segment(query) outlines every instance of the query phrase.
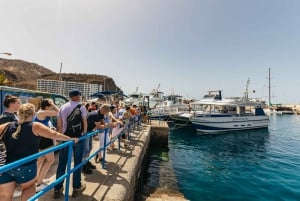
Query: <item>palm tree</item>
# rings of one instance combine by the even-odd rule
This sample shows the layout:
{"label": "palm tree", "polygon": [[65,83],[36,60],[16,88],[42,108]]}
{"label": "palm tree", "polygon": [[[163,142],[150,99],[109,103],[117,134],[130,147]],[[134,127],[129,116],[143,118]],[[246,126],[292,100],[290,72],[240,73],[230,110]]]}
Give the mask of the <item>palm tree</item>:
{"label": "palm tree", "polygon": [[7,79],[6,76],[5,72],[1,71],[0,72],[0,85],[12,86],[13,84],[13,82]]}

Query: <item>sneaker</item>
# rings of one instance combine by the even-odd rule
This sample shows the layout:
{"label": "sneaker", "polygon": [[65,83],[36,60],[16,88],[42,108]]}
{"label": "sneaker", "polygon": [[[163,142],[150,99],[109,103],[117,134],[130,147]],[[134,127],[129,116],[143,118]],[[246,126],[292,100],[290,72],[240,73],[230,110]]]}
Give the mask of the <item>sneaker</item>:
{"label": "sneaker", "polygon": [[38,192],[42,190],[48,186],[48,184],[42,183],[36,186],[36,192]]}
{"label": "sneaker", "polygon": [[86,188],[86,184],[82,184],[79,188],[74,188],[73,190],[72,197],[76,197],[80,195]]}
{"label": "sneaker", "polygon": [[96,169],[96,166],[94,165],[89,161],[88,160],[87,165],[88,167],[92,169]]}
{"label": "sneaker", "polygon": [[86,164],[82,166],[82,172],[86,174],[92,174],[93,173],[91,169],[88,169],[90,168],[86,165],[88,164]]}
{"label": "sneaker", "polygon": [[13,198],[21,197],[22,193],[22,191],[17,189],[14,191]]}
{"label": "sneaker", "polygon": [[[99,161],[102,163],[102,159],[103,161],[102,157]],[[105,159],[104,162],[104,163],[108,163]]]}
{"label": "sneaker", "polygon": [[54,189],[54,199],[56,199],[60,198],[63,194],[63,188],[59,189]]}

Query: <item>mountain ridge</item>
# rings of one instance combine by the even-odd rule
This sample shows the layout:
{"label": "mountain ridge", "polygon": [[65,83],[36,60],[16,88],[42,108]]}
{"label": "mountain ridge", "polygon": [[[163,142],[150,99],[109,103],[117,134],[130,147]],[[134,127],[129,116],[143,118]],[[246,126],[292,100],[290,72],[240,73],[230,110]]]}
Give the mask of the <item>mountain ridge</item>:
{"label": "mountain ridge", "polygon": [[60,80],[60,75],[63,81],[80,82],[104,85],[104,81],[105,83],[105,90],[113,90],[120,91],[120,87],[119,89],[112,78],[104,75],[91,74],[69,73],[56,73],[45,67],[35,63],[29,62],[22,60],[18,60],[6,59],[0,58],[0,85],[3,85],[28,89],[35,90],[37,89],[37,79]]}

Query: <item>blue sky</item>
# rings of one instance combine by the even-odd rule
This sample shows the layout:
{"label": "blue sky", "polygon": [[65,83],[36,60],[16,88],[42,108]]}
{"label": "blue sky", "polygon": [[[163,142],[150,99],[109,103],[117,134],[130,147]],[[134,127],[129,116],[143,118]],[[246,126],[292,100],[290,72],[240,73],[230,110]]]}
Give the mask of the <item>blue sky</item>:
{"label": "blue sky", "polygon": [[58,73],[62,61],[64,73],[84,73],[106,75],[112,77],[116,83],[126,93],[133,93],[138,86],[140,92],[147,93],[160,84],[160,90],[167,94],[173,92],[191,98],[200,98],[209,90],[222,89],[224,96],[241,96],[249,77],[251,81],[249,89],[257,92],[250,97],[260,97],[268,100],[268,68],[271,68],[271,91],[273,102],[282,103],[299,103],[300,69],[300,1],[296,0],[126,0],[45,0],[41,1],[35,0],[0,0],[0,52],[12,52],[12,57],[0,55],[4,58],[19,59],[36,63]]}

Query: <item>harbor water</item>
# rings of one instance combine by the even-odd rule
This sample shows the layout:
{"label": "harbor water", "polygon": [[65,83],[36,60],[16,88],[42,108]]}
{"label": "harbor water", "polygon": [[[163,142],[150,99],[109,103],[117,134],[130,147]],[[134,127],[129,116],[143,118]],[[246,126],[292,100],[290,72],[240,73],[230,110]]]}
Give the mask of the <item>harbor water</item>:
{"label": "harbor water", "polygon": [[200,135],[196,133],[192,127],[189,127],[171,130],[169,137],[169,149],[152,149],[150,153],[149,166],[147,170],[147,178],[145,182],[145,189],[172,191],[178,191],[184,194],[185,198],[192,201],[228,201],[251,201],[255,200],[264,201],[276,200],[293,201],[300,200],[300,115],[270,115],[270,128],[247,131],[243,131],[214,135]]}

